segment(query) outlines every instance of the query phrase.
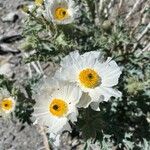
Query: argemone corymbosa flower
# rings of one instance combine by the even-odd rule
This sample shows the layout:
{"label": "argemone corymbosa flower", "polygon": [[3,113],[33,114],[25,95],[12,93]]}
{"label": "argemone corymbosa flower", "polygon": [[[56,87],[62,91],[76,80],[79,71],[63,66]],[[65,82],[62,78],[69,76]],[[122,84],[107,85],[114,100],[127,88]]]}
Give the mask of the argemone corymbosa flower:
{"label": "argemone corymbosa flower", "polygon": [[100,57],[100,52],[94,51],[88,52],[81,55],[77,52],[79,51],[75,51],[73,52],[72,52],[62,60],[61,64],[61,68],[57,71],[56,70],[55,78],[70,82],[75,83],[81,88],[84,93],[82,97],[78,106],[79,107],[88,107],[89,103],[94,110],[98,110],[99,108],[99,102],[103,101],[107,101],[109,100],[111,96],[117,97],[121,97],[121,92],[118,91],[112,88],[114,86],[118,83],[118,80],[121,73],[121,71],[116,62],[109,58],[104,62],[103,61]]}
{"label": "argemone corymbosa flower", "polygon": [[35,97],[36,103],[34,107],[34,111],[33,115],[35,118],[37,123],[47,126],[49,130],[49,132],[54,133],[60,133],[64,130],[69,130],[70,128],[68,121],[69,120],[71,120],[73,122],[77,120],[78,110],[77,112],[76,104],[78,103],[82,93],[78,87],[73,84],[61,82],[51,79],[52,80],[46,79],[44,79],[41,84],[40,83],[36,91]]}
{"label": "argemone corymbosa flower", "polygon": [[12,112],[14,111],[16,102],[15,101],[13,97],[11,97],[9,92],[5,89],[0,89],[0,116],[6,116]]}
{"label": "argemone corymbosa flower", "polygon": [[73,0],[46,0],[45,2],[46,14],[45,14],[48,20],[50,20],[54,23],[59,24],[68,24],[73,22],[77,15],[78,8],[75,4]]}

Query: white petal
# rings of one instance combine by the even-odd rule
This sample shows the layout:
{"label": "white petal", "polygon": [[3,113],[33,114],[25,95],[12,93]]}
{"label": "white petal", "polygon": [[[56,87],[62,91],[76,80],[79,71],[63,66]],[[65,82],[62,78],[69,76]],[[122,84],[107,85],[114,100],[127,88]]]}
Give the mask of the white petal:
{"label": "white petal", "polygon": [[52,114],[48,114],[46,115],[37,117],[37,123],[48,127],[49,132],[57,134],[58,133],[62,133],[60,132],[64,131],[64,127],[68,122],[66,117],[57,117],[50,115]]}
{"label": "white petal", "polygon": [[53,133],[57,133],[55,134],[60,133],[63,131],[68,129],[64,128],[67,124],[68,127],[68,123],[67,118],[63,117],[59,118],[53,117],[52,123],[47,127],[49,127],[49,131]]}
{"label": "white petal", "polygon": [[[61,68],[56,71],[54,77],[55,78],[59,80],[62,80],[71,82],[75,82],[76,80],[77,73],[77,69],[72,66],[68,66],[70,67]],[[71,72],[71,76],[70,74]]]}
{"label": "white petal", "polygon": [[89,93],[89,94],[92,100],[92,102],[102,102],[104,98],[101,92],[100,91],[100,87],[96,87],[98,88],[92,89]]}
{"label": "white petal", "polygon": [[104,101],[107,101],[111,98],[109,97],[113,97],[112,96],[116,98],[121,97],[122,93],[119,91],[112,88],[101,87],[100,86],[99,91],[101,94],[102,95],[104,96]]}
{"label": "white petal", "polygon": [[76,111],[71,113],[70,114],[67,118],[72,122],[72,123],[77,122],[77,118],[78,112],[76,108]]}
{"label": "white petal", "polygon": [[96,111],[100,111],[99,104],[99,102],[92,102],[90,105],[91,108]]}
{"label": "white petal", "polygon": [[63,66],[70,66],[70,63],[72,66],[72,64],[80,59],[80,56],[78,51],[77,50],[73,52],[72,52],[68,55],[63,58],[60,65]]}
{"label": "white petal", "polygon": [[63,127],[62,131],[60,132],[67,131],[71,131],[72,129],[69,123],[67,122]]}
{"label": "white petal", "polygon": [[70,53],[70,54],[63,58],[62,63],[61,61],[61,66],[63,66],[65,68],[71,66],[72,67],[76,70],[80,70],[82,64],[78,61],[81,61],[81,56],[80,56],[78,51],[77,50],[75,51]]}
{"label": "white petal", "polygon": [[83,64],[79,62],[81,60],[79,55],[78,51],[73,51],[75,52],[71,52],[70,54],[63,58],[62,62],[61,60],[61,65],[62,67],[56,71],[55,76],[54,74],[54,78],[68,81],[72,82],[76,82],[76,80],[78,73],[82,67],[81,65]]}
{"label": "white petal", "polygon": [[77,105],[78,108],[84,107],[82,108],[87,108],[91,102],[91,97],[87,94],[89,93],[83,93],[78,104]]}
{"label": "white petal", "polygon": [[111,87],[118,84],[118,80],[121,74],[121,70],[118,65],[117,65],[115,61],[111,60],[110,59],[109,57],[106,62],[102,64],[98,64],[96,67],[96,71],[97,69],[102,80],[102,84],[100,85],[107,87]]}
{"label": "white petal", "polygon": [[78,103],[82,93],[79,87],[78,87],[74,84],[73,83],[63,82],[61,86],[60,84],[58,90],[55,90],[52,95],[53,98],[59,98],[65,100],[68,104],[72,104],[74,105]]}
{"label": "white petal", "polygon": [[90,51],[92,52],[87,52],[82,55],[82,59],[83,63],[81,63],[86,65],[82,67],[87,68],[93,68],[93,66],[97,64],[100,57],[100,52],[96,51]]}

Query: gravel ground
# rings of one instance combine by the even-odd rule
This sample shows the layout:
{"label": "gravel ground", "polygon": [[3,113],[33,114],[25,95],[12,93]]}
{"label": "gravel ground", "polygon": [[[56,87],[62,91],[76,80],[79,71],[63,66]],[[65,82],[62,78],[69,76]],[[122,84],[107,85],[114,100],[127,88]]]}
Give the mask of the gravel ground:
{"label": "gravel ground", "polygon": [[30,126],[26,124],[23,125],[17,121],[5,120],[0,119],[0,150],[45,150],[44,145],[42,133],[40,133],[40,130],[34,126]]}

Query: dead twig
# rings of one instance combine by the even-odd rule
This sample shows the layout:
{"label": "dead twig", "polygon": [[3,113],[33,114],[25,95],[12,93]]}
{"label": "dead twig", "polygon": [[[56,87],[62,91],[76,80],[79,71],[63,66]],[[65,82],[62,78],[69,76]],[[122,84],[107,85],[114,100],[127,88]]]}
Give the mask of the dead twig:
{"label": "dead twig", "polygon": [[43,150],[50,150],[48,139],[44,128],[43,126],[39,125],[41,135],[43,136],[44,146],[45,149]]}
{"label": "dead twig", "polygon": [[142,51],[144,52],[145,51],[150,51],[150,42]]}
{"label": "dead twig", "polygon": [[[35,62],[32,62],[30,63],[33,67],[37,73],[41,75],[42,73],[38,67]],[[29,54],[26,53],[24,53],[24,55],[27,58],[29,57]],[[29,70],[30,70],[30,72],[31,72],[30,67]],[[31,73],[29,73],[31,75]],[[29,66],[28,66],[29,67]]]}
{"label": "dead twig", "polygon": [[125,20],[129,19],[132,14],[134,13],[138,6],[142,4],[145,0],[137,0],[135,4],[133,6],[131,10],[127,15],[125,19]]}
{"label": "dead twig", "polygon": [[130,35],[131,37],[133,35],[138,27],[141,23],[143,18],[144,12],[147,8],[147,5],[143,6],[145,7],[140,11],[140,17],[138,22],[137,20],[137,23],[133,29],[131,30]]}
{"label": "dead twig", "polygon": [[138,36],[137,41],[140,41],[143,37],[148,31],[150,28],[150,23],[149,23],[141,34]]}

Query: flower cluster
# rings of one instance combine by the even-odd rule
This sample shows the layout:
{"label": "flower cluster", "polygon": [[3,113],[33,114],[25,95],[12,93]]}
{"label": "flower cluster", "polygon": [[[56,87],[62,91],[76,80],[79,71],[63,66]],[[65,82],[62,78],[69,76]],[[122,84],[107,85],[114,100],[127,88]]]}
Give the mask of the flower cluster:
{"label": "flower cluster", "polygon": [[104,62],[101,57],[100,52],[96,51],[87,52],[81,55],[80,55],[78,51],[74,51],[67,56],[63,58],[60,64],[61,66],[56,72],[52,78],[43,79],[37,87],[35,91],[35,97],[36,103],[34,107],[34,116],[37,122],[41,123],[43,125],[47,126],[50,132],[55,133],[59,133],[65,130],[69,130],[71,129],[68,122],[69,120],[73,123],[77,121],[78,111],[79,108],[86,108],[90,105],[91,108],[99,112],[99,103],[104,101],[108,101],[111,96],[116,97],[116,98],[121,96],[121,92],[118,91],[112,88],[114,86],[118,83],[118,79],[121,73],[121,71],[116,62],[109,58]]}

